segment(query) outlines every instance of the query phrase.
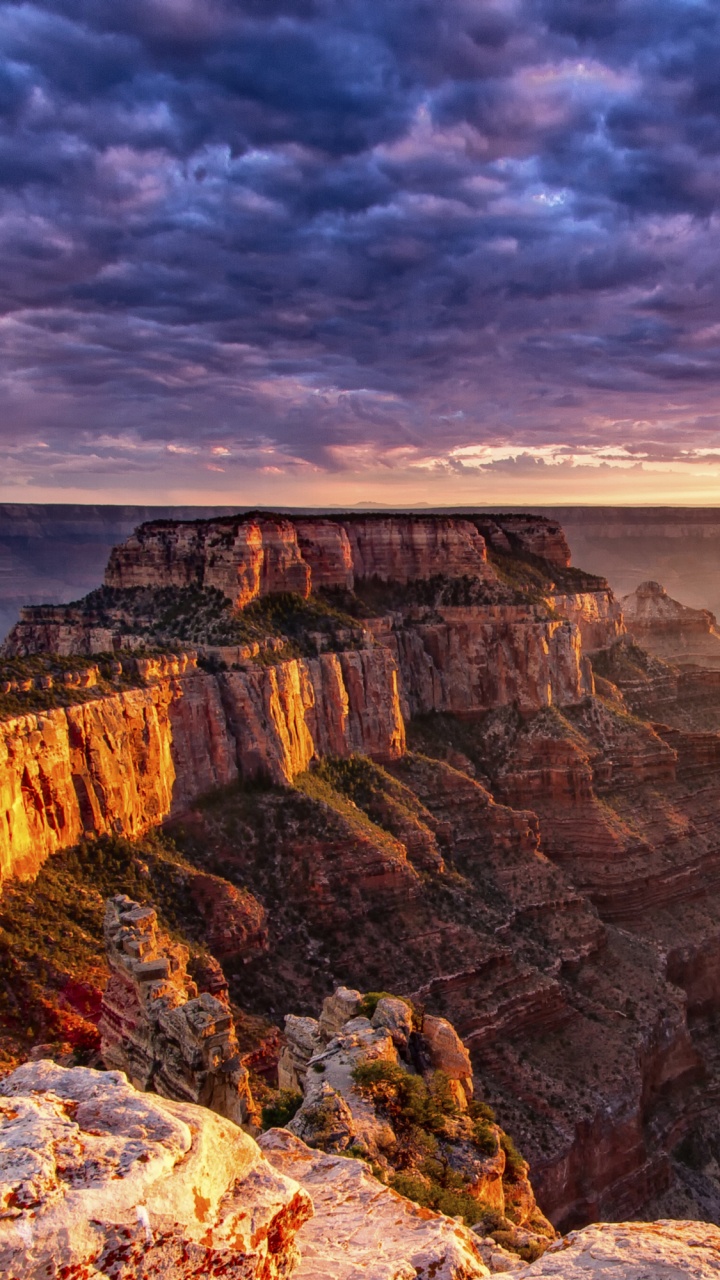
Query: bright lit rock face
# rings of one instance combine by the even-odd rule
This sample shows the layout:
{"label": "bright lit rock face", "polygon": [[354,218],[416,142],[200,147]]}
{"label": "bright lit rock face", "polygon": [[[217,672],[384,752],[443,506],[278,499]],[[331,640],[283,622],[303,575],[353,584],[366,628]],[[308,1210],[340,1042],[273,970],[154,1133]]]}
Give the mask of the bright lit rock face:
{"label": "bright lit rock face", "polygon": [[143,525],[111,554],[105,579],[108,587],[167,586],[198,586],[219,588],[238,608],[273,591],[293,591],[305,596],[322,587],[352,587],[356,579],[372,577],[402,583],[439,574],[485,576],[487,555],[484,539],[472,522],[461,519],[409,515],[403,516],[289,520],[278,517],[241,517],[185,523],[166,521]]}
{"label": "bright lit rock face", "polygon": [[170,815],[180,814],[201,795],[244,777],[266,776],[275,783],[287,784],[314,759],[329,753],[346,756],[356,751],[387,762],[402,755],[406,741],[393,654],[379,648],[288,661],[274,666],[212,675],[194,670],[187,675],[153,678],[142,688],[123,691],[74,706],[29,714],[0,723],[0,877],[33,877],[47,856],[88,836],[120,831],[133,838]]}
{"label": "bright lit rock face", "polygon": [[295,1274],[296,1280],[410,1280],[426,1276],[437,1280],[472,1280],[489,1274],[471,1232],[456,1221],[413,1204],[376,1181],[362,1161],[327,1154],[309,1148],[301,1140],[282,1129],[272,1129],[259,1139],[264,1154],[277,1171],[298,1182],[312,1197],[315,1214],[297,1236],[302,1258]]}
{"label": "bright lit rock face", "polygon": [[148,1280],[152,1277],[223,1277],[227,1280],[279,1280],[290,1275],[297,1260],[295,1234],[313,1211],[307,1192],[264,1160],[255,1142],[232,1123],[202,1108],[135,1092],[120,1072],[102,1073],[83,1068],[64,1069],[47,1060],[23,1066],[0,1083],[0,1272],[14,1280],[92,1280]]}
{"label": "bright lit rock face", "polygon": [[706,1222],[660,1220],[655,1222],[599,1223],[571,1233],[552,1246],[539,1261],[522,1271],[522,1276],[530,1280],[647,1280],[662,1277],[666,1280],[684,1280],[685,1276],[697,1280],[715,1280],[720,1270],[720,1229]]}

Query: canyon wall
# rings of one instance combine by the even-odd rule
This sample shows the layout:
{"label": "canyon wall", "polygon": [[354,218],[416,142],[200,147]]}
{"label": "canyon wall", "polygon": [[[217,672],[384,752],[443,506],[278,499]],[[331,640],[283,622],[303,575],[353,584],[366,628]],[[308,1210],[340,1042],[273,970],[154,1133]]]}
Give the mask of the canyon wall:
{"label": "canyon wall", "polygon": [[485,541],[473,523],[459,519],[417,516],[295,519],[260,515],[194,522],[155,522],[140,526],[128,540],[112,550],[105,576],[106,586],[118,588],[175,586],[217,588],[238,608],[258,597],[280,591],[292,591],[305,597],[320,587],[352,588],[357,578],[372,578],[403,583],[440,574],[485,576],[487,558]]}
{"label": "canyon wall", "polygon": [[408,716],[432,711],[474,715],[495,708],[514,705],[524,712],[555,704],[575,704],[593,690],[592,673],[583,653],[580,629],[575,623],[564,619],[549,619],[529,606],[501,605],[437,609],[441,620],[394,627],[384,635],[398,660],[404,705]]}
{"label": "canyon wall", "polygon": [[47,856],[88,836],[117,831],[133,837],[184,809],[200,796],[242,777],[265,776],[275,783],[286,784],[314,758],[328,752],[345,756],[358,751],[382,760],[394,759],[405,749],[395,664],[387,651],[376,649],[302,660],[214,675],[198,671],[167,677],[150,659],[147,684],[77,704],[0,721],[0,878],[33,876]]}

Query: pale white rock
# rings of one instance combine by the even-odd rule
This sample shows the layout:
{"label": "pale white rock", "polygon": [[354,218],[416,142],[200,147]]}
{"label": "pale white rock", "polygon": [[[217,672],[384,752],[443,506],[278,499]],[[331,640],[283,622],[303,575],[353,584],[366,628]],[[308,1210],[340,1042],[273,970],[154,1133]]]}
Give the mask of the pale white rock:
{"label": "pale white rock", "polygon": [[309,1060],[323,1047],[317,1019],[289,1014],[285,1018],[285,1029],[286,1043],[282,1051],[278,1065],[278,1084],[280,1088],[302,1090]]}
{"label": "pale white rock", "polygon": [[526,1280],[687,1280],[717,1280],[720,1273],[720,1231],[716,1226],[702,1222],[661,1220],[656,1222],[600,1223],[570,1233],[552,1245],[540,1259],[518,1273]]}
{"label": "pale white rock", "polygon": [[362,997],[359,991],[340,986],[333,993],[324,1000],[319,1021],[320,1032],[326,1040],[338,1033],[349,1020],[355,1016],[359,1007]]}
{"label": "pale white rock", "polygon": [[[479,1236],[477,1240],[477,1248],[484,1262],[492,1273],[515,1272],[524,1269],[527,1264],[516,1254],[512,1253],[499,1244],[490,1236]],[[477,1229],[473,1228],[474,1234]]]}
{"label": "pale white rock", "polygon": [[357,1091],[352,1073],[359,1063],[381,1059],[398,1064],[398,1055],[389,1032],[384,1028],[374,1029],[368,1020],[358,1018],[347,1023],[342,1033],[332,1039],[324,1050],[311,1059],[305,1076],[303,1104],[288,1125],[291,1132],[309,1141],[325,1145],[320,1139],[324,1120],[323,1112],[327,1110],[327,1124],[336,1136],[334,1146],[339,1149],[338,1110],[334,1097],[328,1094],[328,1088],[345,1102],[351,1118],[346,1124],[346,1146],[356,1142],[369,1154],[375,1157],[395,1143],[392,1127],[379,1115],[374,1106]]}
{"label": "pale white rock", "polygon": [[412,1012],[408,1004],[400,998],[389,996],[385,996],[379,1000],[371,1021],[373,1026],[377,1028],[387,1028],[397,1049],[403,1051],[407,1049],[409,1037],[412,1031]]}
{"label": "pale white rock", "polygon": [[301,1259],[293,1280],[429,1280],[477,1280],[490,1274],[482,1261],[472,1232],[455,1220],[420,1207],[396,1194],[374,1178],[362,1161],[312,1150],[286,1130],[274,1129],[262,1135],[259,1142],[266,1157],[280,1173],[300,1183],[312,1198],[316,1215],[297,1233]]}
{"label": "pale white rock", "polygon": [[235,1124],[202,1107],[137,1092],[120,1071],[100,1072],[84,1068],[65,1069],[47,1060],[26,1064],[0,1082],[0,1274],[19,1280],[54,1280],[58,1276],[110,1280],[144,1280],[152,1274],[168,1274],[177,1280],[221,1271],[226,1280],[269,1280],[289,1275],[298,1255],[293,1241],[298,1228],[313,1212],[307,1193],[264,1160],[256,1143]]}

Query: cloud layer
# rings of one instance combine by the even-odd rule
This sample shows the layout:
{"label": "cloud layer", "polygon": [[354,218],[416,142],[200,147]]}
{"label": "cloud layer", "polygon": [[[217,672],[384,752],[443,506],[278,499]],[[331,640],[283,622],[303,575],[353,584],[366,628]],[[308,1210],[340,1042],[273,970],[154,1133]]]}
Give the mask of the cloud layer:
{"label": "cloud layer", "polygon": [[673,493],[710,501],[720,472],[720,222],[720,8],[711,0],[198,0],[39,0],[0,5],[0,188],[0,309],[2,497],[109,495],[310,502],[372,497],[460,501],[497,494],[506,501],[593,495]]}

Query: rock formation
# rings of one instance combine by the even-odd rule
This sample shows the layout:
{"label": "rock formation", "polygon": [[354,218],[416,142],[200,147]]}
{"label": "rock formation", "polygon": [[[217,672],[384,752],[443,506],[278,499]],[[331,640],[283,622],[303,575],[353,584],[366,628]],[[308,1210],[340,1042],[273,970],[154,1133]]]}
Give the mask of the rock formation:
{"label": "rock formation", "polygon": [[12,1280],[100,1276],[113,1280],[148,1280],[154,1276],[223,1276],[231,1280],[285,1280],[298,1259],[295,1235],[312,1213],[311,1199],[299,1185],[266,1162],[254,1141],[232,1123],[200,1107],[135,1092],[119,1071],[103,1073],[82,1068],[66,1070],[49,1061],[25,1064],[0,1084],[0,1270]]}
{"label": "rock formation", "polygon": [[529,1280],[587,1280],[591,1276],[601,1280],[642,1280],[649,1276],[664,1276],[679,1280],[686,1276],[698,1280],[714,1280],[720,1267],[720,1232],[709,1223],[690,1221],[660,1221],[650,1223],[638,1222],[599,1223],[571,1233],[549,1249],[539,1261],[522,1273]]}
{"label": "rock formation", "polygon": [[244,777],[264,776],[277,783],[287,783],[315,758],[331,752],[343,756],[360,751],[387,761],[403,753],[404,731],[394,659],[387,650],[377,649],[300,659],[217,676],[191,669],[188,674],[168,677],[149,671],[148,684],[78,704],[0,720],[0,877],[34,875],[47,856],[78,841],[82,836],[117,831],[134,837],[168,816],[184,812],[197,797]]}
{"label": "rock formation", "polygon": [[694,609],[673,600],[658,582],[648,581],[639,585],[634,592],[623,597],[622,604],[627,630],[634,641],[653,655],[668,662],[681,665],[693,665],[720,671],[720,634],[715,616],[708,609]]}
{"label": "rock formation", "polygon": [[216,587],[239,608],[260,596],[279,591],[295,591],[304,597],[321,587],[352,588],[357,578],[373,578],[401,583],[442,574],[451,576],[484,575],[486,560],[485,541],[472,522],[450,517],[408,516],[295,519],[258,515],[188,523],[156,522],[141,526],[126,542],[112,551],[105,578],[106,585],[123,589],[142,586]]}
{"label": "rock formation", "polygon": [[136,1089],[154,1091],[168,1098],[202,1104],[237,1124],[252,1128],[257,1116],[250,1090],[248,1072],[241,1062],[232,1016],[226,1004],[208,992],[198,995],[198,987],[188,974],[189,950],[158,932],[156,912],[121,895],[107,902],[105,934],[110,977],[103,996],[100,1019],[101,1054],[106,1067],[124,1071]]}
{"label": "rock formation", "polygon": [[439,1280],[475,1280],[489,1273],[482,1260],[482,1245],[472,1232],[453,1219],[421,1208],[377,1182],[363,1162],[312,1150],[285,1129],[272,1129],[258,1140],[264,1155],[277,1171],[300,1182],[313,1199],[314,1214],[297,1235],[301,1258],[293,1280],[353,1280],[362,1275],[371,1280],[394,1280],[429,1277]]}
{"label": "rock formation", "polygon": [[[680,668],[644,652],[623,633],[622,617],[607,587],[568,568],[565,539],[546,522],[512,517],[278,519],[260,515],[204,525],[150,526],[112,562],[123,583],[143,573],[144,538],[152,583],[224,583],[228,602],[283,590],[331,590],[356,612],[345,632],[302,637],[301,657],[274,633],[214,654],[215,670],[161,670],[163,659],[137,653],[136,687],[87,686],[87,700],[5,720],[0,726],[0,829],[5,874],[33,874],[44,857],[89,833],[122,829],[133,837],[158,821],[183,815],[173,837],[201,875],[220,873],[260,903],[255,933],[268,936],[268,955],[235,952],[249,964],[228,977],[233,998],[265,1018],[295,1007],[303,1017],[291,1034],[287,1077],[315,1092],[340,1143],[359,1122],[331,1079],[336,1065],[309,1072],[322,1020],[311,1022],[332,985],[392,986],[433,1017],[453,1023],[471,1054],[474,1082],[531,1159],[540,1203],[558,1225],[567,1228],[601,1215],[626,1217],[661,1199],[679,1176],[677,1151],[703,1127],[720,1141],[714,1023],[720,1007],[720,857],[717,846],[720,671]],[[206,807],[194,805],[200,794],[237,778],[270,779],[283,789],[236,791]],[[401,1022],[352,1031],[400,1055]],[[254,611],[270,617],[273,601],[266,595]],[[701,1177],[718,1180],[709,1155]]]}
{"label": "rock formation", "polygon": [[528,1177],[528,1167],[491,1118],[492,1113],[474,1103],[471,1057],[448,1020],[428,1014],[417,1017],[407,1001],[387,994],[364,998],[356,991],[342,987],[325,999],[319,1020],[287,1016],[285,1027],[287,1043],[279,1062],[278,1077],[280,1088],[302,1090],[302,1104],[288,1124],[289,1131],[312,1147],[333,1153],[349,1152],[371,1162],[374,1170],[394,1186],[420,1201],[463,1212],[472,1223],[490,1214],[499,1239],[517,1253],[541,1253],[555,1234],[537,1206]]}

